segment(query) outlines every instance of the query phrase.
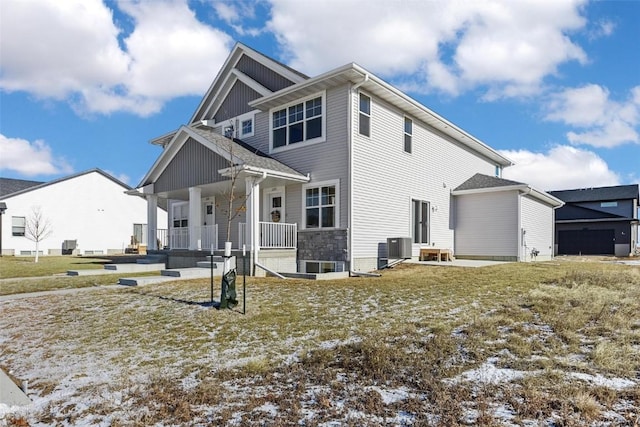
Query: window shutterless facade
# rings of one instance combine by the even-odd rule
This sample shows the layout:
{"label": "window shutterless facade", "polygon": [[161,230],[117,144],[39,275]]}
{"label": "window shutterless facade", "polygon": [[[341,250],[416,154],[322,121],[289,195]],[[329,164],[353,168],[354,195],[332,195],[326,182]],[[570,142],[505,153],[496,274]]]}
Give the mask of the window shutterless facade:
{"label": "window shutterless facade", "polygon": [[371,98],[361,93],[359,95],[359,133],[365,136],[370,137],[371,117]]}
{"label": "window shutterless facade", "polygon": [[325,137],[325,94],[323,93],[309,98],[272,111],[270,124],[271,130],[271,149],[276,150],[302,143],[323,141]]}
{"label": "window shutterless facade", "polygon": [[408,153],[412,153],[412,136],[413,130],[412,132],[413,127],[412,125],[413,123],[411,119],[405,116],[404,121],[404,151]]}
{"label": "window shutterless facade", "polygon": [[15,216],[13,217],[12,218],[12,236],[25,236],[26,224],[26,217],[21,217]]}
{"label": "window shutterless facade", "polygon": [[305,200],[304,201],[304,210],[303,214],[304,220],[304,225],[306,229],[326,228],[333,228],[337,227],[338,215],[338,184],[333,182],[304,186],[303,188]]}

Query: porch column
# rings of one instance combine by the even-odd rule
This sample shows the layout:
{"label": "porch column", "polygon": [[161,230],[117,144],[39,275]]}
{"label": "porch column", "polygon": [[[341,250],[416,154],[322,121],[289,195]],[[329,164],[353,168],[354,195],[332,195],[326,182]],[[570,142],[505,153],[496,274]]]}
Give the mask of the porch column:
{"label": "porch column", "polygon": [[255,270],[254,264],[259,261],[260,237],[259,219],[260,201],[260,182],[263,180],[258,177],[253,177],[246,179],[246,195],[248,195],[246,201],[246,228],[248,236],[248,248],[250,251],[250,263],[252,274],[255,274],[253,270]]}
{"label": "porch column", "polygon": [[202,206],[201,199],[201,189],[198,187],[189,187],[189,210],[188,217],[189,239],[189,249],[191,250],[206,249],[199,247],[199,241],[201,239],[201,235],[200,231],[202,222],[201,219]]}
{"label": "porch column", "polygon": [[157,250],[157,210],[158,198],[156,194],[151,194],[146,196],[147,204],[147,248],[151,250]]}

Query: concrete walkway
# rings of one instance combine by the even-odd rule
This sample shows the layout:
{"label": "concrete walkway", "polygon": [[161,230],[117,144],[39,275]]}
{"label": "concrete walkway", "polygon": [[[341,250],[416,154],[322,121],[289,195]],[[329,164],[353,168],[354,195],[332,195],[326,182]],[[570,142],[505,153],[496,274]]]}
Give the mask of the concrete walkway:
{"label": "concrete walkway", "polygon": [[16,385],[2,369],[0,369],[0,405],[7,405],[9,408],[19,406],[26,406],[32,403],[25,393]]}

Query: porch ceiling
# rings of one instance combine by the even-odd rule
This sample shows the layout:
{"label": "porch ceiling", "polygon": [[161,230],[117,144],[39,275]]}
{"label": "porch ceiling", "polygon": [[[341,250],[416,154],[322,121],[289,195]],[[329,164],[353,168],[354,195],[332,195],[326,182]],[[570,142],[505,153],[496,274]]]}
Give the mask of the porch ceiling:
{"label": "porch ceiling", "polygon": [[[225,181],[223,182],[204,184],[196,186],[201,189],[201,198],[221,196],[229,193],[230,181]],[[180,189],[158,193],[157,196],[162,199],[168,199],[189,201],[189,192],[188,188]],[[294,182],[278,177],[267,176],[261,183],[261,187],[264,188],[280,187],[290,185]],[[245,185],[245,180],[244,174],[238,178],[234,192],[237,195],[244,195],[246,186]]]}

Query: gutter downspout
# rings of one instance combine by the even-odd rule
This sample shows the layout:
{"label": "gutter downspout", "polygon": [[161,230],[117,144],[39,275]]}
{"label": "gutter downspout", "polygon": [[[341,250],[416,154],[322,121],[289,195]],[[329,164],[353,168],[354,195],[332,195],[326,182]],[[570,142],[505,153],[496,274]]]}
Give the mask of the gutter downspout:
{"label": "gutter downspout", "polygon": [[361,81],[349,88],[348,95],[348,119],[347,123],[348,141],[349,150],[348,155],[348,221],[347,258],[349,265],[348,269],[351,275],[353,271],[353,255],[352,251],[353,245],[353,219],[354,209],[353,186],[353,144],[354,140],[353,135],[353,94],[357,91],[360,86],[369,81],[370,78],[368,72]]}

